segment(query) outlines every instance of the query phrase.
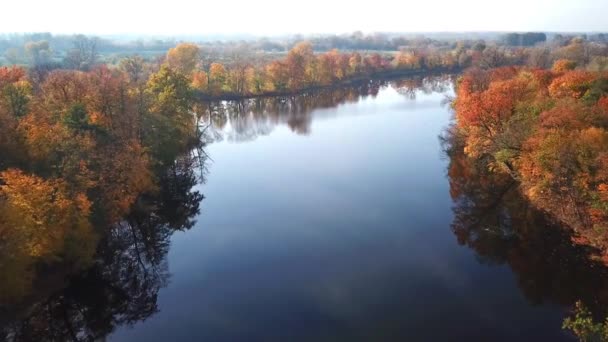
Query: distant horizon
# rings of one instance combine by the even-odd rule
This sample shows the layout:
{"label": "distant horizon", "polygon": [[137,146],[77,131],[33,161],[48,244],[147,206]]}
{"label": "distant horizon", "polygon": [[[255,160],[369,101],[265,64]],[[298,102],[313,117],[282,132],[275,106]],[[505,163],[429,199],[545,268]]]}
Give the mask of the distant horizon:
{"label": "distant horizon", "polygon": [[158,34],[142,32],[105,33],[85,32],[77,32],[29,31],[20,32],[12,31],[0,31],[0,36],[15,35],[23,35],[50,34],[54,36],[68,36],[81,34],[87,36],[93,36],[103,38],[127,38],[131,39],[152,38],[176,38],[174,39],[189,38],[220,37],[226,38],[237,39],[245,38],[250,39],[277,38],[293,38],[299,36],[306,37],[341,36],[348,36],[360,32],[365,35],[391,35],[412,36],[455,35],[453,36],[466,35],[501,35],[511,33],[523,33],[532,32],[543,33],[551,35],[559,34],[566,35],[589,34],[608,34],[608,30],[604,31],[559,31],[537,30],[523,31],[519,30],[507,31],[368,31],[354,30],[356,31],[340,32],[288,33],[272,34],[241,33],[237,32],[226,33],[222,32],[196,33],[158,33]]}

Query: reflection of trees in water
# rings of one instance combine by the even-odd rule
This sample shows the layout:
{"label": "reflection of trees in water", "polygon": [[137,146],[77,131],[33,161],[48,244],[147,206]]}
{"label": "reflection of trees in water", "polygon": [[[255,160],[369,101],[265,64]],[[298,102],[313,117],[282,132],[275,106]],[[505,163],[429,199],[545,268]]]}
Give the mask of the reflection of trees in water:
{"label": "reflection of trees in water", "polygon": [[598,252],[586,247],[573,244],[571,240],[571,232],[548,221],[546,217],[530,205],[518,192],[517,185],[509,176],[489,172],[486,163],[468,158],[462,153],[458,153],[462,148],[455,137],[448,136],[446,142],[446,150],[450,160],[448,172],[451,196],[454,202],[454,217],[452,229],[459,243],[473,249],[481,262],[493,265],[508,264],[517,277],[518,284],[528,301],[534,304],[551,303],[570,307],[579,299],[597,315],[603,316],[607,313],[608,295],[608,270],[604,265],[590,260],[590,255]]}
{"label": "reflection of trees in water", "polygon": [[166,258],[169,248],[171,235],[177,230],[190,229],[194,224],[193,218],[198,214],[203,195],[190,189],[198,182],[202,181],[195,172],[195,167],[205,167],[194,154],[179,158],[161,177],[159,192],[141,200],[131,215],[112,228],[99,245],[97,260],[91,268],[70,278],[66,287],[27,309],[20,318],[8,323],[1,331],[0,338],[10,341],[61,341],[68,340],[89,341],[103,338],[120,325],[130,325],[146,319],[158,311],[157,296],[160,288],[166,286],[169,276]]}
{"label": "reflection of trees in water", "polygon": [[319,90],[292,96],[251,98],[237,101],[221,101],[198,103],[198,114],[206,121],[211,123],[208,133],[211,138],[217,140],[250,141],[261,135],[268,135],[277,125],[286,125],[293,131],[299,134],[309,134],[313,116],[313,111],[319,109],[333,108],[341,104],[354,103],[363,98],[377,96],[380,90],[390,86],[410,99],[415,99],[416,93],[420,91],[426,94],[434,92],[444,92],[448,90],[451,84],[451,76],[436,76],[432,77],[417,77],[392,81],[372,81],[347,87]]}
{"label": "reflection of trees in water", "polygon": [[433,93],[444,93],[448,91],[452,85],[454,76],[452,75],[443,75],[445,76],[419,77],[409,78],[390,82],[390,85],[399,93],[412,100],[416,99],[416,94],[420,92],[427,95]]}

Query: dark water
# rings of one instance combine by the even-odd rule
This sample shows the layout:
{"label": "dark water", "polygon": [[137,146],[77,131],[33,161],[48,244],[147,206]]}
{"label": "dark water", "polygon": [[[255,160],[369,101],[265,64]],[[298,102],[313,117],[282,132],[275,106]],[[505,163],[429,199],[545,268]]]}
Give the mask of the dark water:
{"label": "dark water", "polygon": [[519,197],[509,180],[486,175],[459,155],[446,156],[439,136],[449,125],[451,114],[442,103],[452,90],[449,78],[402,81],[286,99],[264,99],[202,106],[214,124],[206,130],[208,140],[206,170],[190,167],[192,160],[185,158],[175,172],[165,213],[131,221],[112,235],[99,265],[72,280],[68,288],[58,291],[11,325],[9,335],[64,339],[105,338],[110,341],[301,341],[504,340],[570,340],[574,337],[561,329],[561,322],[574,302],[580,299],[597,312],[606,305],[608,279],[604,268],[587,261],[586,251],[571,244],[568,233],[551,226]]}

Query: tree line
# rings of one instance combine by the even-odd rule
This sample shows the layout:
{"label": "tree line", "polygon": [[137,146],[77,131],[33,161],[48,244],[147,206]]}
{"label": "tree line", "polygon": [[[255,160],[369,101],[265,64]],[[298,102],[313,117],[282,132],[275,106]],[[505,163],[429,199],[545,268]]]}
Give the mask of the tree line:
{"label": "tree line", "polygon": [[321,53],[316,53],[311,42],[301,42],[294,46],[284,57],[268,61],[262,61],[243,50],[238,50],[223,62],[203,59],[200,47],[193,44],[181,44],[169,50],[166,60],[170,65],[191,77],[193,87],[200,93],[208,97],[243,97],[270,94],[289,94],[315,88],[367,79],[424,72],[449,72],[473,67],[482,69],[486,69],[509,65],[526,65],[531,67],[546,68],[559,60],[567,59],[579,65],[588,65],[590,69],[600,71],[608,69],[608,45],[594,43],[581,39],[572,39],[551,47],[543,46],[526,48],[489,45],[482,41],[470,42],[459,42],[452,46],[440,47],[421,46],[412,48],[404,48],[391,54],[372,52],[342,52],[336,49]]}
{"label": "tree line", "polygon": [[[353,50],[347,47],[343,52],[331,46],[344,46],[327,37],[314,38],[310,41],[291,42],[285,43],[284,47],[291,46],[289,50],[276,50],[258,42],[218,43],[181,43],[168,49],[168,53],[160,56],[160,51],[140,56],[150,69],[158,69],[163,63],[169,63],[173,69],[187,76],[196,90],[207,97],[243,97],[270,94],[286,94],[339,83],[346,83],[367,78],[428,71],[451,71],[474,67],[485,69],[507,65],[527,65],[531,67],[548,68],[558,59],[569,59],[580,65],[593,65],[596,70],[605,70],[608,65],[608,46],[605,41],[583,37],[555,35],[552,40],[540,45],[528,46],[546,38],[545,34],[526,33],[505,35],[506,40],[512,39],[514,44],[479,40],[442,41],[420,38],[389,37],[385,35],[373,36],[375,40],[394,42],[390,51]],[[31,78],[38,78],[39,83],[51,70],[62,69],[88,71],[97,66],[105,64],[110,68],[118,68],[125,58],[105,58],[101,52],[108,43],[98,38],[77,35],[72,38],[72,47],[62,45],[63,53],[59,56],[53,45],[56,41],[44,39],[55,37],[38,34],[30,36],[22,48]],[[358,41],[372,37],[356,33],[343,39]],[[5,59],[14,64],[20,61],[7,49]]]}
{"label": "tree line", "polygon": [[503,38],[504,43],[511,46],[532,46],[538,43],[546,42],[547,38],[546,34],[541,32],[529,32],[525,33],[512,33],[506,34]]}

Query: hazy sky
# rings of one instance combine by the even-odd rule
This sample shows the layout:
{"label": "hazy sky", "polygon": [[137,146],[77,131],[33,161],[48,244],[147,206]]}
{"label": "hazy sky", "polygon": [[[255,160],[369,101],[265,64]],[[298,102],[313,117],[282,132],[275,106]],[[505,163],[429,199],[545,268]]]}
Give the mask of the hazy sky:
{"label": "hazy sky", "polygon": [[34,32],[111,34],[116,33],[180,34],[219,33],[243,33],[267,35],[293,33],[351,32],[357,30],[366,32],[379,31],[415,32],[420,31],[525,31],[532,30],[555,31],[608,31],[608,0],[512,0],[508,1],[476,0],[303,0],[298,1],[264,0],[165,0],[161,1],[103,0],[7,0],[2,5],[3,17],[0,21],[0,32]]}

